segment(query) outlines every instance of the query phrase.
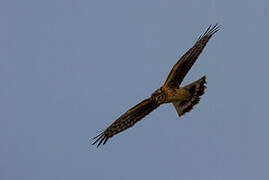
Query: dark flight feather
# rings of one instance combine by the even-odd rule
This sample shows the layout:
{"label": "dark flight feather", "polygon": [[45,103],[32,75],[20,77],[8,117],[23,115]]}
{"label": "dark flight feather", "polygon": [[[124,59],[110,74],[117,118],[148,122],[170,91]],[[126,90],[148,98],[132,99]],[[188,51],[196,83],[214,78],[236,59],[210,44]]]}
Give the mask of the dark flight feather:
{"label": "dark flight feather", "polygon": [[97,148],[98,147],[103,143],[103,146],[107,141],[108,139],[117,134],[123,131],[128,128],[132,127],[132,126],[151,112],[159,106],[152,98],[147,98],[149,99],[146,99],[129,110],[124,114],[120,117],[105,130],[95,137],[91,139],[95,140],[92,145],[97,144]]}
{"label": "dark flight feather", "polygon": [[220,28],[221,27],[216,24],[215,26],[209,26],[205,32],[200,36],[194,46],[185,53],[178,61],[173,67],[169,74],[167,79],[164,85],[165,86],[172,88],[178,88],[181,83],[186,75],[202,52],[207,43],[214,33],[215,34]]}

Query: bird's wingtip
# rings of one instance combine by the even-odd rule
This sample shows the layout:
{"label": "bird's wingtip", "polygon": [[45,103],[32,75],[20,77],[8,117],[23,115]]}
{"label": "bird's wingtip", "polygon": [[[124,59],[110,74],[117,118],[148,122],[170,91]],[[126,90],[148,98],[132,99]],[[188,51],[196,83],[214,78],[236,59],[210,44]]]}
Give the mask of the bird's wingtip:
{"label": "bird's wingtip", "polygon": [[106,136],[104,131],[101,132],[101,133],[96,136],[90,139],[95,142],[92,143],[92,145],[98,144],[97,145],[98,148],[103,142],[103,146],[108,140],[110,138]]}
{"label": "bird's wingtip", "polygon": [[209,37],[209,38],[213,35],[220,30],[221,26],[221,24],[220,26],[217,22],[214,26],[210,25],[202,35],[200,35],[197,41],[198,41],[205,37]]}

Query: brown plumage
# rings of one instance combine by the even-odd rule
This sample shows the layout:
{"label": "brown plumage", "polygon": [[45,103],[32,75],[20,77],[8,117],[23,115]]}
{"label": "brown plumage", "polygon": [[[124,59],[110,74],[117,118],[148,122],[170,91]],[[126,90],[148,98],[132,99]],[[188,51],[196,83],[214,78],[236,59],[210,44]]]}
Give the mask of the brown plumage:
{"label": "brown plumage", "polygon": [[162,87],[158,89],[147,99],[146,99],[129,110],[121,116],[105,130],[92,139],[94,140],[93,145],[97,143],[97,147],[107,142],[109,138],[131,127],[151,112],[162,104],[167,103],[172,103],[174,106],[179,116],[181,116],[188,112],[192,110],[193,106],[199,103],[201,95],[203,95],[206,88],[206,76],[204,76],[200,79],[192,83],[181,88],[179,87],[184,78],[195,62],[203,50],[210,38],[219,30],[219,26],[217,24],[214,26],[209,26],[205,32],[199,38],[193,47],[186,52],[178,61],[173,67],[168,76],[166,81]]}

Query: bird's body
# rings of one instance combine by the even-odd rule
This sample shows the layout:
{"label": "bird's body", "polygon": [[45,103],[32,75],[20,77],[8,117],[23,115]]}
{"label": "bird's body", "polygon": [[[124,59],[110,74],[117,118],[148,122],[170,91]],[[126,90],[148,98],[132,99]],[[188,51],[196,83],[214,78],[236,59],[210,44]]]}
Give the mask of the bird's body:
{"label": "bird's body", "polygon": [[172,103],[174,106],[179,116],[183,115],[187,112],[191,111],[194,105],[199,104],[200,96],[204,94],[205,87],[206,81],[206,76],[204,76],[198,80],[186,86],[180,87],[182,81],[201,53],[206,45],[211,36],[219,30],[219,26],[216,25],[212,27],[210,26],[202,36],[200,36],[198,40],[192,48],[187,51],[173,67],[168,76],[166,81],[163,86],[155,91],[151,96],[135,106],[129,110],[121,116],[104,131],[97,136],[92,139],[96,139],[93,144],[97,143],[97,147],[103,143],[104,145],[108,139],[117,134],[132,126],[162,104],[167,103]]}
{"label": "bird's body", "polygon": [[[190,94],[186,89],[182,88],[173,88],[165,87],[161,87],[160,90],[162,94],[163,92],[165,99],[164,97],[164,102],[162,103],[168,103],[180,101],[184,101],[186,99],[190,97]],[[160,104],[162,104],[161,102]]]}

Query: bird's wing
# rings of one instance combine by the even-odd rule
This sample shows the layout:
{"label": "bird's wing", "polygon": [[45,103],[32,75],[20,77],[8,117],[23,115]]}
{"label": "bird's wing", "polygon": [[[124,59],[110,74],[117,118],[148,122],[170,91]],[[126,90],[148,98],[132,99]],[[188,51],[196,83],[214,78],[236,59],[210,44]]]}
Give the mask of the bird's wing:
{"label": "bird's wing", "polygon": [[124,114],[121,116],[105,130],[95,137],[92,139],[94,140],[93,145],[97,143],[97,147],[103,143],[103,146],[107,141],[108,139],[117,134],[123,131],[128,128],[132,127],[132,126],[151,112],[159,106],[152,98],[149,98],[144,100],[129,110]]}
{"label": "bird's wing", "polygon": [[179,86],[188,72],[191,68],[193,64],[194,64],[198,57],[201,53],[209,40],[212,36],[214,34],[219,30],[220,26],[218,26],[217,24],[214,26],[209,26],[205,32],[200,36],[194,46],[185,53],[178,61],[173,67],[169,74],[165,83],[164,86],[175,88],[179,87]]}

